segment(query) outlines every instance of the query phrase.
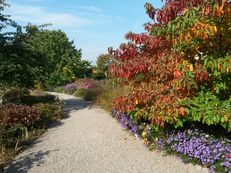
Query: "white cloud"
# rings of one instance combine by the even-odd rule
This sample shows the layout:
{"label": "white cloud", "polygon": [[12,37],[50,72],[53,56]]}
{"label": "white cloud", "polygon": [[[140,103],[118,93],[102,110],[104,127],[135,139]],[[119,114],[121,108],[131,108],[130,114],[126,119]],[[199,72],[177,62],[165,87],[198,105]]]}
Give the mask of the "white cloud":
{"label": "white cloud", "polygon": [[[105,33],[105,25],[113,27],[114,25],[118,25],[120,22],[124,22],[123,18],[119,16],[112,16],[107,14],[100,8],[95,6],[91,6],[67,7],[63,8],[61,12],[56,9],[46,7],[34,5],[30,5],[34,3],[29,3],[26,5],[22,5],[18,3],[10,3],[11,7],[6,10],[6,14],[11,14],[11,18],[21,25],[25,25],[30,22],[33,24],[39,25],[49,23],[53,24],[52,28],[61,29],[66,32],[70,39],[74,39],[76,45],[78,49],[82,47],[83,58],[94,62],[99,54],[107,52],[107,47],[111,45],[111,40],[117,40],[113,37],[117,34],[109,34],[108,36],[106,31]],[[29,2],[41,1],[43,0],[26,0]]]}
{"label": "white cloud", "polygon": [[[11,3],[11,7],[7,9],[6,10],[7,13],[11,14],[11,18],[19,23],[28,23],[30,22],[38,25],[46,23],[51,23],[56,28],[57,28],[80,29],[84,27],[97,24],[108,23],[112,23],[118,21],[124,21],[122,20],[124,19],[119,16],[110,16],[104,13],[102,9],[96,6],[81,6],[79,7],[79,11],[75,12],[54,12],[47,8],[39,6],[27,5],[20,5],[15,3]],[[42,1],[40,0],[28,0],[31,1]]]}
{"label": "white cloud", "polygon": [[17,21],[26,23],[31,22],[35,24],[37,24],[52,23],[54,27],[67,28],[74,28],[76,29],[84,27],[96,23],[96,21],[79,16],[71,13],[59,12],[53,12],[49,11],[49,9],[41,7],[35,6],[28,6],[30,5],[25,6],[16,4],[11,4],[11,7],[6,11],[11,14],[12,19]]}

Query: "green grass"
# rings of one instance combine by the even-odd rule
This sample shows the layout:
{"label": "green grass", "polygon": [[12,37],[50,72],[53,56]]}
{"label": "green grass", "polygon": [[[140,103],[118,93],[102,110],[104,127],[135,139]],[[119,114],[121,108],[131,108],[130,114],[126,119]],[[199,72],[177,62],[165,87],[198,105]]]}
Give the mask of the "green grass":
{"label": "green grass", "polygon": [[102,108],[110,112],[113,106],[112,103],[114,98],[119,95],[126,91],[125,90],[124,88],[122,91],[120,87],[114,79],[106,79],[108,80],[104,80],[101,84],[102,91],[101,92],[97,97],[97,101],[96,104]]}

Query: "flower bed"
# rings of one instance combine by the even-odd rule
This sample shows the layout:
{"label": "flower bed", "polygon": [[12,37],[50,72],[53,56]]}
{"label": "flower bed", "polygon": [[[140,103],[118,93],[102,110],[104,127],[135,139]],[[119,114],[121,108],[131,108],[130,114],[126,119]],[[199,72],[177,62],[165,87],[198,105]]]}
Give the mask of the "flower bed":
{"label": "flower bed", "polygon": [[76,83],[71,83],[69,84],[68,84],[64,86],[64,90],[66,93],[73,94],[77,88],[77,87]]}
{"label": "flower bed", "polygon": [[91,79],[85,78],[87,79],[80,79],[75,82],[77,86],[77,89],[86,89],[84,90],[90,89],[94,89],[98,87],[100,82],[96,80],[92,79]]}
{"label": "flower bed", "polygon": [[153,130],[148,124],[142,125],[144,124],[137,124],[126,114],[113,110],[112,113],[115,118],[121,123],[122,127],[129,130],[133,134],[137,137],[143,138],[146,144],[150,146],[154,145],[158,148],[167,152],[174,153],[181,156],[183,160],[200,164],[203,166],[210,168],[211,172],[225,173],[226,172],[230,173],[231,169],[231,140],[227,138],[218,138],[211,134],[207,133],[203,130],[191,127],[187,129],[181,130],[169,130],[162,133],[162,135],[156,134],[155,130]]}
{"label": "flower bed", "polygon": [[74,96],[83,98],[88,101],[92,101],[96,100],[97,96],[102,92],[101,83],[100,81],[92,79],[86,78],[82,78],[84,79],[79,79],[74,82],[75,83],[66,84],[63,88],[63,90],[59,87],[55,89],[56,91],[61,92],[59,91],[63,92],[63,91],[68,94],[73,94]]}

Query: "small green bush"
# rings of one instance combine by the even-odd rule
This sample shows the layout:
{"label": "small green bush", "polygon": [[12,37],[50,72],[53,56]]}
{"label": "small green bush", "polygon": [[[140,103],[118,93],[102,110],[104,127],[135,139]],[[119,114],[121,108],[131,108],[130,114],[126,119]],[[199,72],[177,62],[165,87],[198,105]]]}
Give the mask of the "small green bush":
{"label": "small green bush", "polygon": [[83,98],[84,100],[89,101],[95,101],[102,91],[102,90],[101,88],[98,88],[94,89],[81,89],[77,90],[74,94],[74,96]]}
{"label": "small green bush", "polygon": [[17,126],[10,128],[6,128],[5,125],[1,124],[0,125],[0,137],[1,135],[0,142],[0,147],[2,150],[6,148],[15,148],[15,146],[17,142],[18,141],[24,136],[26,137],[27,136],[25,132],[25,128],[26,129],[23,125],[19,124]]}
{"label": "small green bush", "polygon": [[19,103],[31,106],[39,103],[53,103],[57,101],[58,101],[57,97],[53,95],[47,94],[46,95],[34,96],[31,95],[22,97],[21,100],[21,102]]}
{"label": "small green bush", "polygon": [[[63,114],[62,103],[58,99],[54,100],[50,95],[45,97],[40,96],[35,102],[43,101],[44,103],[40,102],[31,106],[16,104],[5,104],[0,107],[0,149],[6,153],[7,153],[7,156],[0,154],[0,160],[1,162],[1,156],[3,160],[7,159],[8,155],[15,155],[17,148],[20,148],[26,144],[29,143],[35,139],[47,129],[52,121],[57,120],[63,118]],[[32,98],[36,98],[34,95]],[[50,97],[51,100],[47,99]]]}
{"label": "small green bush", "polygon": [[56,103],[40,103],[33,106],[36,107],[39,111],[41,113],[43,122],[46,127],[47,125],[47,124],[53,120],[57,120],[63,118],[62,104],[58,102],[54,102]]}
{"label": "small green bush", "polygon": [[45,96],[46,94],[47,93],[42,90],[38,89],[35,89],[30,91],[30,95],[35,96]]}
{"label": "small green bush", "polygon": [[224,128],[231,132],[231,96],[229,99],[225,100],[221,100],[215,95],[210,92],[206,92],[202,91],[192,99],[189,99],[183,100],[179,103],[183,106],[184,106],[188,113],[185,119],[189,122],[202,122],[203,124],[212,125],[220,125]]}
{"label": "small green bush", "polygon": [[84,89],[78,89],[78,90],[74,92],[74,96],[84,98],[84,97],[86,94],[86,90]]}
{"label": "small green bush", "polygon": [[97,97],[97,105],[98,105],[104,109],[110,111],[111,111],[112,107],[113,99],[117,96],[125,92],[126,92],[126,90],[125,88],[121,89],[122,88],[118,85],[116,80],[112,79],[106,79],[108,80],[104,80],[101,82],[101,86],[102,90]]}
{"label": "small green bush", "polygon": [[98,98],[97,97],[102,91],[102,90],[98,88],[96,89],[90,89],[86,90],[86,95],[85,93],[84,99],[87,101],[94,101]]}
{"label": "small green bush", "polygon": [[10,103],[21,103],[22,99],[24,96],[28,96],[30,92],[29,91],[28,89],[24,88],[18,88],[17,87],[9,89],[5,92],[4,93],[2,97],[2,102],[3,104]]}
{"label": "small green bush", "polygon": [[0,162],[4,163],[14,157],[22,147],[30,143],[34,140],[38,138],[49,126],[49,125],[53,120],[57,120],[63,118],[63,114],[62,103],[56,96],[47,94],[41,91],[31,92],[32,95],[29,95],[29,91],[22,89],[14,88],[9,90],[4,93],[4,104],[0,105],[0,150],[3,152],[0,152]]}
{"label": "small green bush", "polygon": [[62,93],[64,92],[64,87],[62,86],[58,86],[60,87],[56,87],[52,90],[55,92]]}
{"label": "small green bush", "polygon": [[1,99],[4,93],[4,91],[0,89],[0,97]]}

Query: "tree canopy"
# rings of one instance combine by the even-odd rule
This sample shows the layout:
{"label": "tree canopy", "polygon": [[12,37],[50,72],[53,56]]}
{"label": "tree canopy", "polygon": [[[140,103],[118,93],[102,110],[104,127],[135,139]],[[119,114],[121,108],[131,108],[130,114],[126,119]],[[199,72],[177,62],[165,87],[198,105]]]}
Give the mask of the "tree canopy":
{"label": "tree canopy", "polygon": [[104,72],[104,73],[108,71],[109,65],[112,61],[112,55],[108,54],[101,54],[97,59],[96,63],[97,65],[97,69],[100,71]]}
{"label": "tree canopy", "polygon": [[[50,30],[45,27],[48,25],[35,26],[37,25],[29,24],[23,28],[10,19],[10,16],[3,14],[4,7],[8,6],[4,0],[0,0],[0,76],[0,80],[1,86],[12,86],[29,87],[40,86],[45,87],[59,85],[73,81],[76,78],[81,78],[86,76],[90,76],[91,71],[90,66],[91,68],[90,62],[81,59],[81,49],[76,48],[73,41],[70,41],[66,34],[60,30]],[[3,32],[10,27],[16,28],[14,32]]]}
{"label": "tree canopy", "polygon": [[107,77],[108,73],[109,66],[112,61],[112,55],[108,54],[102,54],[100,55],[99,55],[96,62],[97,68],[97,73],[93,75],[96,75],[92,77],[94,77],[94,78],[98,79],[102,79],[106,77]]}
{"label": "tree canopy", "polygon": [[76,49],[73,41],[69,41],[68,37],[63,31],[59,30],[49,30],[42,27],[38,27],[30,24],[26,28],[26,44],[33,52],[37,52],[42,55],[43,55],[46,60],[46,80],[50,82],[47,83],[54,85],[58,85],[66,83],[76,78],[80,78],[87,74],[89,70],[90,63],[84,60],[81,60],[81,49]]}

